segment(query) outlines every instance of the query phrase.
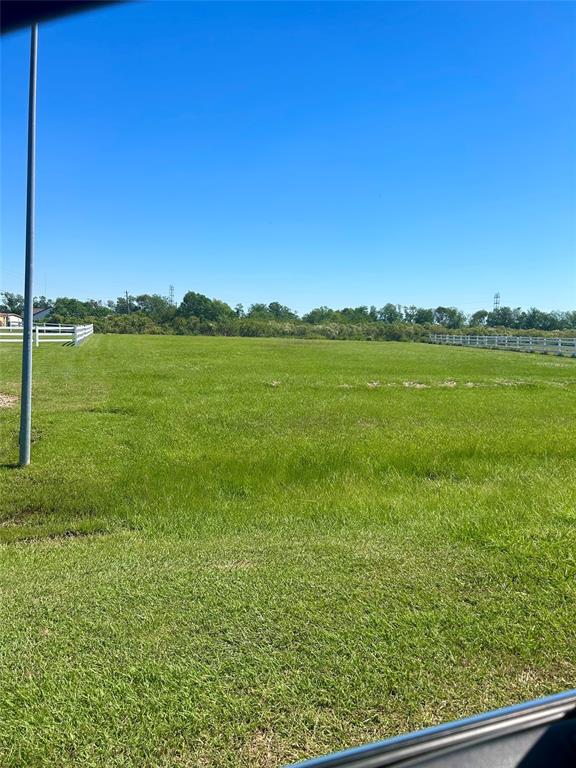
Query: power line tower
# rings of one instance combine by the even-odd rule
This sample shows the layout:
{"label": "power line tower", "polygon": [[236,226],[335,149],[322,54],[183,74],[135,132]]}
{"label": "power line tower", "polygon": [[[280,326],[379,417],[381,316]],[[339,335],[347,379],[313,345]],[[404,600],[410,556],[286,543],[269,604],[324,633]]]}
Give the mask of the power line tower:
{"label": "power line tower", "polygon": [[170,284],[169,289],[169,301],[170,305],[174,306],[175,303],[174,298],[174,286]]}
{"label": "power line tower", "polygon": [[493,307],[494,311],[495,311],[499,310],[500,306],[500,294],[501,293],[497,292],[494,295],[494,302]]}

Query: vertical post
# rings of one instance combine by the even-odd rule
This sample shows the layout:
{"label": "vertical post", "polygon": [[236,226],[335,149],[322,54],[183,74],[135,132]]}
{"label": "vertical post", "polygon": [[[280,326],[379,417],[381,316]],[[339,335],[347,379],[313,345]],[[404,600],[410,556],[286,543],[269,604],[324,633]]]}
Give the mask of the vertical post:
{"label": "vertical post", "polygon": [[35,331],[35,344],[37,348],[39,345],[39,326],[36,326]]}
{"label": "vertical post", "polygon": [[32,351],[33,315],[33,271],[35,208],[35,157],[36,107],[37,55],[38,27],[35,23],[31,29],[30,69],[28,126],[27,193],[26,222],[25,285],[22,368],[21,401],[19,447],[19,464],[24,467],[30,463],[31,424]]}

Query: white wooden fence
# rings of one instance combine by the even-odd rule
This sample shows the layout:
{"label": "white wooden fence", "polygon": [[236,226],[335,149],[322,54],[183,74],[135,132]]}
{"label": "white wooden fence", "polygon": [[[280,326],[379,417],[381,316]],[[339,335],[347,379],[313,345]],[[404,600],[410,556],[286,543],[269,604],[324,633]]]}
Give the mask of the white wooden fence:
{"label": "white wooden fence", "polygon": [[576,338],[556,338],[541,336],[513,336],[481,335],[477,336],[445,334],[430,334],[429,339],[430,343],[489,348],[529,352],[545,352],[571,355],[576,357]]}
{"label": "white wooden fence", "polygon": [[[93,325],[73,325],[53,324],[33,325],[33,337],[36,347],[41,343],[52,342],[77,346],[93,334]],[[21,343],[23,338],[23,327],[0,327],[0,343],[5,342],[17,342]]]}

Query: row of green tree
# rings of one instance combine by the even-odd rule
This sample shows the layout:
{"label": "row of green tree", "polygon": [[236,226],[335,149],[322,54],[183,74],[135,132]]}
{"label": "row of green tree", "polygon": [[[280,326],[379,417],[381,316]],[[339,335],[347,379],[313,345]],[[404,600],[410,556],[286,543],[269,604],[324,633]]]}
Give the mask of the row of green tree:
{"label": "row of green tree", "polygon": [[[503,307],[490,311],[482,309],[469,315],[454,307],[425,308],[388,303],[380,308],[363,306],[335,309],[325,306],[318,307],[301,316],[287,306],[275,301],[268,304],[256,303],[246,308],[241,304],[232,307],[224,302],[189,290],[178,306],[159,294],[126,295],[105,303],[95,300],[82,301],[75,298],[62,297],[52,301],[43,296],[35,298],[34,306],[52,309],[48,322],[93,322],[99,332],[204,333],[234,335],[314,335],[314,329],[329,328],[331,332],[319,334],[349,338],[351,331],[344,328],[356,327],[353,337],[390,337],[392,329],[409,338],[437,327],[443,329],[502,329],[548,331],[564,331],[576,329],[576,311],[545,312],[536,308],[527,309]],[[0,310],[21,313],[23,309],[23,296],[4,291]]]}

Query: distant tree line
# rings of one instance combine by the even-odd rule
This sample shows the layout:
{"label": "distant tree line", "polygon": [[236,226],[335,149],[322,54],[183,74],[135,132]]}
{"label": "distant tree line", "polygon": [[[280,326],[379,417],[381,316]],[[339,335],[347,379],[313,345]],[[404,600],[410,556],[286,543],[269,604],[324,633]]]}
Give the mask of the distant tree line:
{"label": "distant tree line", "polygon": [[[188,291],[179,305],[172,304],[167,297],[157,294],[127,295],[106,303],[96,300],[81,301],[75,298],[61,297],[52,301],[43,296],[34,298],[34,306],[53,309],[47,322],[74,323],[93,322],[98,333],[136,333],[250,336],[281,336],[374,339],[416,339],[425,337],[430,331],[462,331],[478,333],[509,332],[567,332],[576,330],[576,311],[545,312],[536,308],[527,309],[503,307],[490,311],[482,309],[468,315],[454,307],[425,308],[388,303],[380,308],[365,305],[335,309],[325,306],[318,307],[301,316],[280,302],[256,303],[246,308],[240,303],[233,307],[222,301],[210,298],[200,293]],[[5,291],[1,296],[0,311],[23,313],[23,296]]]}

